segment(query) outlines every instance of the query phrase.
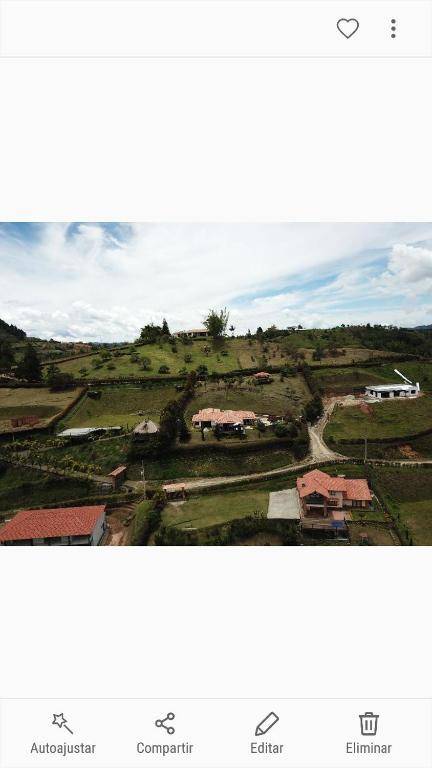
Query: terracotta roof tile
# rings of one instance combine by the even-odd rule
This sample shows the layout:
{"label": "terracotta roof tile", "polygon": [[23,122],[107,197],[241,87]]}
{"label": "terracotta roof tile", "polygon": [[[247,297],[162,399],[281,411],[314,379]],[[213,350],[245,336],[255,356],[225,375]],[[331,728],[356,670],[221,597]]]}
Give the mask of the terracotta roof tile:
{"label": "terracotta roof tile", "polygon": [[333,477],[319,470],[312,470],[302,477],[297,479],[297,489],[301,498],[315,492],[320,494],[327,498],[330,498],[330,491],[342,492],[347,500],[363,501],[371,501],[372,498],[368,484],[367,479],[348,479],[341,477]]}
{"label": "terracotta roof tile", "polygon": [[21,511],[16,514],[14,518],[4,525],[0,530],[0,542],[5,541],[27,540],[43,538],[55,538],[63,536],[83,536],[91,534],[99,517],[105,512],[106,504],[96,506],[89,506],[65,508],[57,508]]}

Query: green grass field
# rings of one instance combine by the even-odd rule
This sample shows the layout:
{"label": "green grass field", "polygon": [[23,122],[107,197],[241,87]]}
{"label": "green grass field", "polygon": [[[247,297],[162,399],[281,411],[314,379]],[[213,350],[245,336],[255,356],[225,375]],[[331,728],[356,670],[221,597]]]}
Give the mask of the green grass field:
{"label": "green grass field", "polygon": [[101,394],[100,399],[94,399],[86,395],[68,415],[61,425],[62,428],[120,426],[131,429],[145,417],[158,423],[161,411],[169,401],[177,398],[178,394],[172,385],[163,383],[154,385],[150,384],[143,386],[131,386],[127,385],[103,387],[99,390]]}
{"label": "green grass field", "polygon": [[64,392],[52,392],[46,388],[33,388],[0,388],[0,432],[11,430],[10,418],[19,416],[32,415],[40,417],[40,425],[46,424],[47,420],[59,413],[72,402],[77,395],[78,390],[71,390]]}
{"label": "green grass field", "polygon": [[410,400],[395,400],[371,404],[369,413],[364,412],[358,406],[346,407],[339,407],[334,410],[329,423],[325,430],[325,439],[333,438],[336,442],[341,439],[376,438],[401,437],[423,431],[432,428],[432,398],[429,394],[418,398]]}
{"label": "green grass field", "polygon": [[167,505],[163,512],[162,523],[168,526],[178,526],[182,528],[195,528],[200,529],[215,525],[224,523],[237,518],[244,517],[257,513],[267,515],[269,493],[265,491],[244,489],[223,494],[216,493],[190,499],[182,505]]}

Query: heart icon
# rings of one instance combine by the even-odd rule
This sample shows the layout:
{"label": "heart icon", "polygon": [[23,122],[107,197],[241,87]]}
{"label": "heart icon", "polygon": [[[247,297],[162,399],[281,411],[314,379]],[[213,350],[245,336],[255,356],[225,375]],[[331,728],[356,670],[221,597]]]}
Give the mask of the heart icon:
{"label": "heart icon", "polygon": [[339,31],[344,37],[348,39],[352,37],[356,33],[359,28],[359,24],[358,20],[354,18],[349,19],[341,18],[337,23],[337,27]]}

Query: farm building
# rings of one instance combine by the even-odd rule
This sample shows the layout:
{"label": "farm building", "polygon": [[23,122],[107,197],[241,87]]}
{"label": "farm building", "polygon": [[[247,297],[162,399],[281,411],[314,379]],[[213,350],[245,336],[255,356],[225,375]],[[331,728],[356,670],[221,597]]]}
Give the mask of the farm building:
{"label": "farm building", "polygon": [[160,428],[153,421],[149,420],[144,420],[137,425],[133,431],[134,438],[139,439],[145,438],[151,435],[157,434]]}
{"label": "farm building", "polygon": [[108,476],[111,481],[113,489],[115,490],[120,487],[126,478],[127,467],[124,465],[122,465],[113,470]]}
{"label": "farm building", "polygon": [[224,411],[217,408],[204,408],[192,417],[192,423],[194,427],[201,429],[218,427],[224,429],[229,429],[235,426],[252,426],[256,424],[257,418],[255,413],[251,411],[237,410],[239,411],[229,410]]}
{"label": "farm building", "polygon": [[102,540],[106,527],[106,505],[20,511],[0,529],[0,546],[34,546],[39,545],[50,546],[54,545],[65,546],[97,546]]}
{"label": "farm building", "polygon": [[365,389],[365,396],[372,399],[401,398],[407,398],[417,397],[420,391],[418,386],[409,384],[391,384],[387,385],[379,385],[367,386]]}
{"label": "farm building", "polygon": [[194,339],[204,338],[209,338],[209,333],[207,329],[203,328],[197,329],[183,330],[175,333],[174,336],[178,338],[184,337]]}
{"label": "farm building", "polygon": [[262,384],[272,383],[273,379],[270,373],[263,371],[257,373],[253,376],[255,383]]}
{"label": "farm building", "polygon": [[343,510],[360,509],[370,509],[372,504],[372,496],[366,479],[348,479],[341,475],[333,477],[319,470],[313,470],[297,479],[297,488],[302,508],[302,515],[308,517],[319,517],[339,519]]}
{"label": "farm building", "polygon": [[187,497],[186,492],[185,484],[181,483],[170,483],[164,485],[162,487],[165,498],[167,501],[186,500]]}

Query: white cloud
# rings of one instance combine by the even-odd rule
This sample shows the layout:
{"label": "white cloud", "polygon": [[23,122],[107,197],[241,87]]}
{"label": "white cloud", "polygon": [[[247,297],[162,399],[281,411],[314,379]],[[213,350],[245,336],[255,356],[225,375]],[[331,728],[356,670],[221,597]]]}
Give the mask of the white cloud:
{"label": "white cloud", "polygon": [[[431,281],[431,250],[414,246],[419,242],[432,239],[432,224],[274,224],[205,225],[119,224],[109,227],[96,224],[46,224],[37,226],[31,239],[14,231],[12,236],[0,224],[0,317],[22,326],[28,333],[45,337],[112,340],[133,339],[146,321],[160,322],[164,315],[173,329],[200,324],[209,307],[229,306],[233,321],[239,331],[273,323],[284,325],[300,323],[307,326],[361,321],[404,322],[409,309],[388,310],[382,305],[371,319],[357,302],[366,301],[374,295],[407,296],[406,284],[420,294]],[[378,277],[372,277],[378,254],[392,248],[384,273]],[[428,302],[418,302],[417,311],[424,313],[418,322],[423,322],[429,310]],[[323,288],[317,283],[326,276],[332,282]]]}
{"label": "white cloud", "polygon": [[413,298],[432,291],[432,249],[400,243],[394,245],[388,261],[387,270],[378,278],[374,282],[374,287],[384,293],[400,293]]}

